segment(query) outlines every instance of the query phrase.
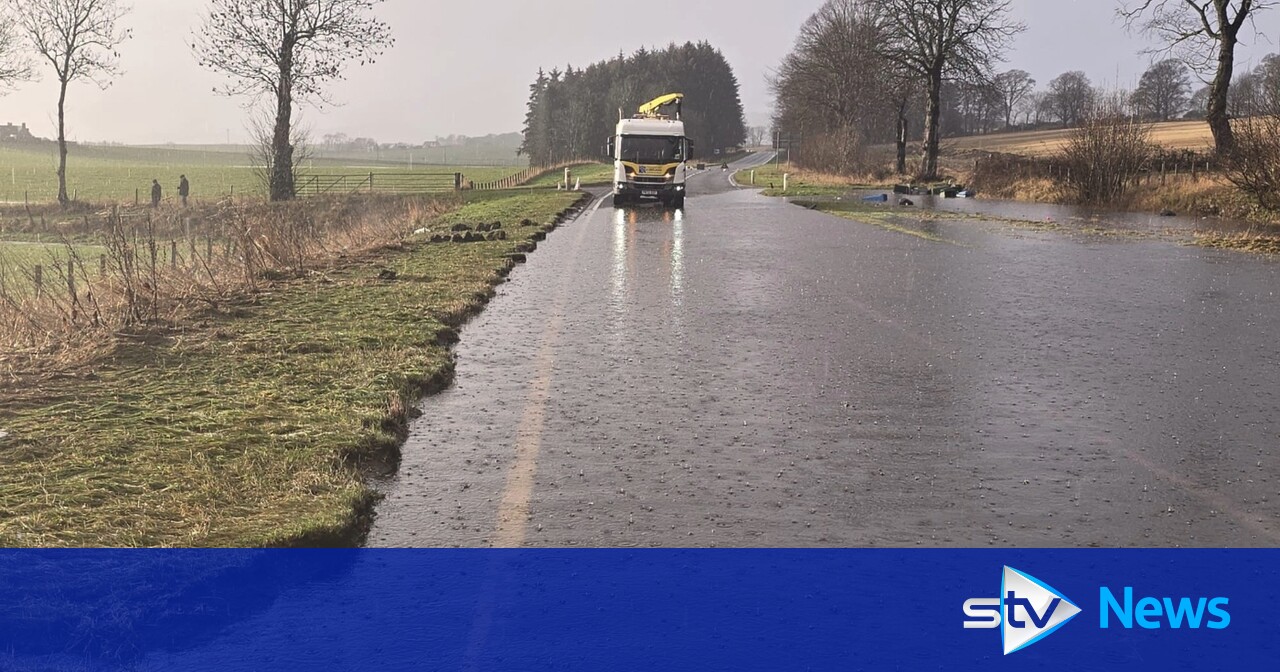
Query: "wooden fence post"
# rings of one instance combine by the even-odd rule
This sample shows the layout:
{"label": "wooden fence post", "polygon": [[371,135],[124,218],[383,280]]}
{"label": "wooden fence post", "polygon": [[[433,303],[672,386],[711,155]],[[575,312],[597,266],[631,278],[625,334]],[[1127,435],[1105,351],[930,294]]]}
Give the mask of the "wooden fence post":
{"label": "wooden fence post", "polygon": [[77,318],[78,297],[76,291],[75,278],[74,274],[75,270],[75,262],[74,258],[69,258],[67,262],[67,272],[66,276],[68,289],[68,294],[70,301],[70,319],[73,324]]}
{"label": "wooden fence post", "polygon": [[175,238],[175,240],[171,240],[170,257],[170,266],[176,266],[178,258],[177,242]]}
{"label": "wooden fence post", "polygon": [[36,297],[39,298],[43,295],[43,270],[42,265],[38,264],[34,266],[33,279],[35,286]]}

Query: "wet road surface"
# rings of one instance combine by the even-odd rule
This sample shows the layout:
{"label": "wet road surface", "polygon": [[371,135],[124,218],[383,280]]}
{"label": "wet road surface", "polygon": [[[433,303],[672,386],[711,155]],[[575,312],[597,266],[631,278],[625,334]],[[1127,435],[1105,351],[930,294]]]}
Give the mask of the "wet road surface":
{"label": "wet road surface", "polygon": [[368,541],[378,546],[1280,546],[1279,370],[1275,342],[1280,333],[1280,264],[1268,258],[1120,237],[1081,237],[965,221],[925,222],[928,239],[815,212],[730,187],[727,174],[715,169],[695,180],[686,211],[597,209],[553,233],[463,334],[455,388],[424,402]]}

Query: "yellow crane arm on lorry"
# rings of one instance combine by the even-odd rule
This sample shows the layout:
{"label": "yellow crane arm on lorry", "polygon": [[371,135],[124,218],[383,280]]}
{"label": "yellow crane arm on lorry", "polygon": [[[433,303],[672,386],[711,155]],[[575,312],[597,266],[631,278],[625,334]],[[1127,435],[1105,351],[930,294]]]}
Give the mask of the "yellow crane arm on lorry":
{"label": "yellow crane arm on lorry", "polygon": [[[675,104],[679,105],[685,95],[681,93],[670,93],[659,97],[646,103],[639,108],[640,115],[647,117],[654,117],[659,116],[659,110],[668,105]],[[679,117],[679,113],[677,113],[677,118]]]}

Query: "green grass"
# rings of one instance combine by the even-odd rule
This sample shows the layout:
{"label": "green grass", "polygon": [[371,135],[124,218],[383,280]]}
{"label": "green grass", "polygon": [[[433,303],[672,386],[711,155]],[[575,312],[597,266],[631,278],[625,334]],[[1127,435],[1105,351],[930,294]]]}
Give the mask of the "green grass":
{"label": "green grass", "polygon": [[[137,194],[143,202],[149,200],[151,179],[158,179],[170,201],[175,196],[179,176],[185,174],[190,180],[194,199],[215,200],[231,194],[261,195],[262,189],[248,153],[195,148],[159,147],[71,146],[68,159],[68,191],[76,199],[97,202],[132,202]],[[26,198],[35,203],[47,203],[57,199],[57,149],[53,143],[0,146],[0,202],[22,203]],[[520,166],[415,165],[411,170],[407,164],[351,159],[316,159],[303,164],[303,173],[366,175],[370,173],[463,173],[466,178],[478,182],[497,180],[519,172]]]}
{"label": "green grass", "polygon": [[[0,265],[12,267],[39,264],[47,265],[60,262],[65,262],[69,254],[67,247],[61,243],[39,242],[20,242],[0,240]],[[73,244],[72,251],[84,261],[96,260],[100,255],[105,253],[105,248],[95,245]]]}
{"label": "green grass", "polygon": [[[337,269],[274,285],[225,312],[207,315],[163,334],[123,340],[87,375],[1,383],[0,427],[9,437],[0,440],[0,546],[240,546],[350,544],[362,528],[375,496],[362,479],[362,469],[397,454],[409,401],[449,380],[453,362],[440,337],[479,307],[510,262],[508,256],[580,195],[554,192],[469,194],[467,205],[430,227],[441,232],[453,223],[502,221],[508,241],[464,244],[415,242]],[[378,278],[384,269],[397,273],[393,281]],[[519,226],[524,217],[540,224]]]}
{"label": "green grass", "polygon": [[960,243],[943,237],[934,232],[915,228],[916,225],[943,220],[966,220],[966,215],[933,212],[905,215],[888,207],[878,207],[868,204],[844,202],[796,202],[799,205],[856,222],[873,226],[889,231],[933,242],[964,246]]}
{"label": "green grass", "polygon": [[[771,163],[764,166],[740,171],[735,174],[735,180],[744,187],[752,187],[751,173],[755,172],[755,188],[763,189],[762,193],[768,196],[825,196],[842,195],[861,188],[876,188],[872,186],[830,176],[813,174],[793,166]],[[787,191],[783,192],[784,174],[789,174]]]}
{"label": "green grass", "polygon": [[[613,177],[613,163],[596,163],[570,167],[571,182],[581,178],[582,187],[611,185]],[[563,170],[556,170],[543,175],[532,181],[527,186],[538,188],[554,187],[563,182],[564,176]]]}
{"label": "green grass", "polygon": [[26,242],[0,240],[0,280],[7,289],[25,292],[33,289],[34,267],[43,266],[43,280],[47,291],[65,290],[58,281],[59,276],[52,266],[66,264],[69,256],[73,252],[85,265],[96,264],[100,256],[106,253],[105,248],[97,245],[73,244],[71,250],[61,243]]}

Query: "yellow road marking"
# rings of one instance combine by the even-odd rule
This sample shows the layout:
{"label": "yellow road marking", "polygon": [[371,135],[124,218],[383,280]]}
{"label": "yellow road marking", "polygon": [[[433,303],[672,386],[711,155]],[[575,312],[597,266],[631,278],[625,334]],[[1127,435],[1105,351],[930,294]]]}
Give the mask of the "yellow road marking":
{"label": "yellow road marking", "polygon": [[546,415],[546,406],[549,399],[554,363],[554,352],[564,319],[559,305],[544,329],[542,345],[535,363],[535,370],[516,437],[515,447],[516,456],[508,474],[499,510],[497,527],[493,540],[494,546],[501,548],[516,548],[522,546],[526,535],[529,516],[529,505],[532,494]]}
{"label": "yellow road marking", "polygon": [[[498,511],[496,527],[491,545],[500,548],[516,548],[523,545],[527,535],[531,501],[534,485],[554,370],[555,352],[563,325],[566,298],[572,286],[573,273],[563,273],[549,318],[543,331],[541,342],[520,423],[516,432],[515,459],[509,471]],[[590,211],[577,219],[577,231],[569,259],[577,259],[590,223],[603,202],[601,198]]]}

